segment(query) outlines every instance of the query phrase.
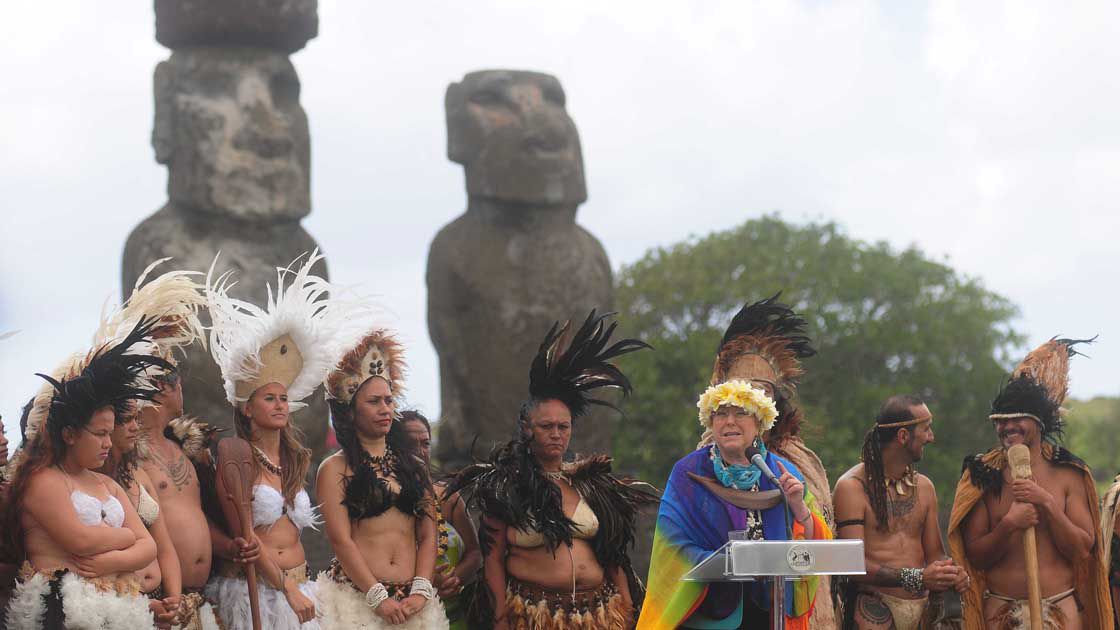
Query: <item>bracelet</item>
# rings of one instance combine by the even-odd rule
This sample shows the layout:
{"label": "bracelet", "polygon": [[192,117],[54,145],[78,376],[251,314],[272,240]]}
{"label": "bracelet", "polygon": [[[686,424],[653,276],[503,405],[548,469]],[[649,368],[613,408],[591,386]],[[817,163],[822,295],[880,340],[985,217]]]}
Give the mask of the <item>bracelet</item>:
{"label": "bracelet", "polygon": [[368,606],[372,609],[377,609],[382,602],[389,598],[389,594],[386,588],[382,583],[378,582],[371,587],[365,594],[365,600]]}
{"label": "bracelet", "polygon": [[435,598],[436,592],[431,582],[426,578],[419,576],[415,576],[412,582],[409,595],[419,594],[427,600]]}
{"label": "bracelet", "polygon": [[923,570],[919,568],[903,568],[899,570],[900,576],[901,587],[908,592],[916,595],[925,591]]}
{"label": "bracelet", "polygon": [[795,520],[799,523],[803,524],[812,519],[812,513],[811,511],[807,509],[806,512],[806,516],[804,519],[798,518],[795,517]]}

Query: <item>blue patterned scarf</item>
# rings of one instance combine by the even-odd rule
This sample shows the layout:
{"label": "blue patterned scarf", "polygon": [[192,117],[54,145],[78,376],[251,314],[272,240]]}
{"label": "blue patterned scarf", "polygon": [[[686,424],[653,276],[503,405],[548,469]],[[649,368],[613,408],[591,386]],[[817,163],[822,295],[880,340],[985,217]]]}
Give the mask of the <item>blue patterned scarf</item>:
{"label": "blue patterned scarf", "polygon": [[[711,457],[716,478],[723,486],[743,490],[749,490],[757,485],[761,474],[760,469],[753,464],[746,465],[736,464],[727,465],[723,460],[718,446],[712,444]],[[754,443],[765,460],[768,452],[761,440]]]}

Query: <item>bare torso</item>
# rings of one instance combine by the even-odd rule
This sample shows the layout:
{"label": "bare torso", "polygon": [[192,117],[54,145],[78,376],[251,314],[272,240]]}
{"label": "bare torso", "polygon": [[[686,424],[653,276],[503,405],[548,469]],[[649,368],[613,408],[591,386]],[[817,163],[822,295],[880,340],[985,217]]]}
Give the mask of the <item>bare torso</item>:
{"label": "bare torso", "polygon": [[[1072,588],[1074,584],[1074,569],[1072,564],[1056,547],[1046,519],[1042,518],[1035,527],[1041,591],[1044,598]],[[1025,555],[1022,544],[1023,531],[1016,531],[1012,536],[1008,550],[1001,560],[987,571],[988,589],[999,594],[1020,599],[1028,596]],[[1036,482],[1055,496],[1060,505],[1066,505],[1072,483],[1079,483],[1075,473],[1054,466],[1048,462],[1032,465]],[[1013,502],[1011,494],[1006,488],[999,495],[988,491],[974,508],[987,510],[989,526],[994,529],[1007,513]],[[1005,481],[1005,487],[1009,480],[1009,476]]]}
{"label": "bare torso", "polygon": [[375,577],[384,582],[409,582],[415,574],[417,538],[415,517],[402,512],[395,507],[390,507],[387,511],[375,517],[351,521],[351,534],[366,564]]}
{"label": "bare torso", "polygon": [[[136,572],[141,582],[141,588],[145,593],[150,592],[162,583],[162,575],[157,556],[154,560],[141,570]],[[141,469],[135,471],[132,485],[124,490],[134,508],[139,507],[140,485],[145,483],[150,492],[153,487],[145,471]]]}
{"label": "bare torso", "polygon": [[[24,510],[21,519],[24,535],[24,548],[28,561],[34,569],[48,572],[58,569],[77,570],[76,565],[72,562],[70,553],[58,542],[54,540],[28,510]],[[77,490],[104,502],[111,495],[105,483],[93,482],[89,476],[81,478],[67,478],[67,491]],[[24,503],[54,501],[58,503],[59,509],[74,509],[69,497],[44,497],[38,496],[32,484],[23,499]],[[38,472],[37,475],[62,475],[53,468]],[[100,522],[96,527],[110,527]],[[114,574],[108,577],[115,577],[123,574]]]}
{"label": "bare torso", "polygon": [[[865,556],[869,562],[894,568],[913,567],[924,567],[937,558],[927,558],[923,542],[928,512],[936,501],[934,485],[923,475],[917,474],[917,488],[905,488],[907,494],[901,497],[893,486],[888,489],[888,528],[884,531],[879,528],[879,524],[866,493],[866,476],[861,462],[847,472],[837,481],[837,485],[855,483],[859,485],[862,502],[863,535]],[[899,587],[872,586],[868,583],[867,587],[899,598],[915,598],[916,596]],[[842,537],[848,537],[847,529],[837,523]]]}
{"label": "bare torso", "polygon": [[[574,584],[577,589],[592,588],[604,583],[605,573],[594,553],[589,540],[574,538],[570,548],[562,544],[551,552],[546,546],[522,547],[515,544],[516,532],[511,527],[507,531],[507,545],[506,573],[515,579],[558,590],[571,589]],[[554,482],[560,488],[563,500],[563,512],[570,518],[575,512],[580,500],[579,494],[568,483]]]}
{"label": "bare torso", "polygon": [[156,490],[161,513],[169,524],[168,531],[179,558],[182,572],[182,583],[184,588],[199,588],[204,587],[209,576],[212,559],[211,539],[207,520],[202,508],[199,483],[193,464],[185,455],[179,445],[161,436],[152,435],[151,458],[143,463],[143,468],[150,478]]}

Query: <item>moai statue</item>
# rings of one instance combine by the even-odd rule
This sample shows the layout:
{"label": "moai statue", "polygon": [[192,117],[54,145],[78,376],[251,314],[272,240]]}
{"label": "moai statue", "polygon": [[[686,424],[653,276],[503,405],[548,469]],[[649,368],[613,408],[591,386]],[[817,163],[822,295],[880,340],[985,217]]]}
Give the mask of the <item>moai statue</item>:
{"label": "moai statue", "polygon": [[[123,254],[122,291],[127,297],[140,273],[154,260],[172,256],[172,266],[206,272],[220,250],[216,274],[233,269],[237,283],[230,293],[260,305],[266,301],[266,283],[276,285],[276,269],[318,246],[299,221],[310,213],[310,144],[307,118],[299,100],[301,83],[288,57],[318,33],[317,0],[275,2],[268,0],[155,0],[157,41],[173,49],[171,57],[157,66],[154,77],[155,118],[152,142],[158,162],[168,167],[168,203],[137,226],[128,237]],[[232,430],[232,412],[224,396],[220,373],[207,352],[195,347],[182,365],[186,411],[206,421]],[[310,407],[293,415],[317,459],[322,453],[329,414],[321,396],[312,396]],[[315,270],[326,278],[326,268]]]}
{"label": "moai statue", "polygon": [[[445,100],[449,159],[464,166],[468,199],[466,212],[442,229],[431,244],[427,268],[429,330],[440,360],[441,412],[436,455],[447,468],[469,463],[476,438],[475,455],[484,455],[494,443],[508,439],[514,434],[519,406],[527,394],[529,364],[550,325],[556,320],[575,319],[577,326],[592,308],[609,309],[613,301],[612,274],[606,252],[597,239],[574,221],[578,206],[588,198],[577,128],[565,108],[565,93],[556,77],[536,72],[491,70],[471,73],[448,87]],[[610,431],[602,412],[578,420],[571,449],[576,452],[610,452]]]}

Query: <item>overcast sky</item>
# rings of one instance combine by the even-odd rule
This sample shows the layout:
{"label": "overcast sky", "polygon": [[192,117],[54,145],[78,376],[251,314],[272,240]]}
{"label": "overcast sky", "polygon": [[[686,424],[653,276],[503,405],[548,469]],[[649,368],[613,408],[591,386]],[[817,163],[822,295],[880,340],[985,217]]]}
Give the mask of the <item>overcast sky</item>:
{"label": "overcast sky", "polygon": [[[1009,298],[1023,309],[1017,324],[1034,345],[1055,334],[1102,337],[1073,368],[1075,396],[1119,395],[1120,328],[1116,290],[1120,259],[1114,240],[1120,232],[1120,89],[1117,3],[955,2],[707,2],[477,0],[465,4],[320,1],[320,36],[294,57],[312,132],[313,213],[304,223],[326,252],[334,281],[361,284],[390,306],[409,349],[411,403],[438,414],[437,365],[426,331],[424,269],[430,238],[466,207],[461,167],[446,160],[443,94],[448,83],[477,68],[535,69],[559,76],[582,139],[590,194],[577,219],[602,240],[616,269],[653,247],[730,226],[776,210],[789,220],[838,220],[854,238],[917,246]],[[0,99],[0,331],[23,331],[0,344],[0,408],[11,436],[21,403],[39,386],[33,371],[48,371],[67,353],[87,345],[103,302],[119,295],[120,253],[130,228],[164,204],[166,175],[150,149],[153,68],[170,53],[155,42],[151,2],[11,2],[0,25],[3,95]]]}

